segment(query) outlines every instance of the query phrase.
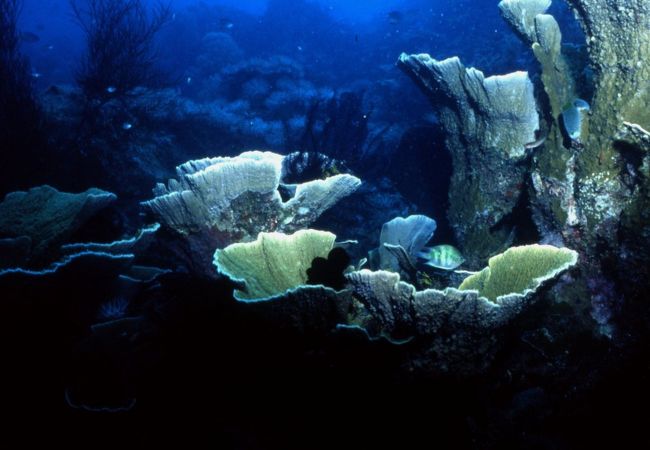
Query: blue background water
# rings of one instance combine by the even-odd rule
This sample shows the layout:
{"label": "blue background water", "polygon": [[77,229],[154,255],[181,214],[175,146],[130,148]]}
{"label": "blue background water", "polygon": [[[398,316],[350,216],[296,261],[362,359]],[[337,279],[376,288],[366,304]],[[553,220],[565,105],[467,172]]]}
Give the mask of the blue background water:
{"label": "blue background water", "polygon": [[[439,58],[457,55],[468,65],[477,65],[487,73],[526,69],[530,62],[528,54],[500,17],[494,0],[449,0],[323,1],[313,2],[272,0],[222,1],[175,0],[171,2],[176,19],[168,26],[167,41],[163,33],[160,50],[161,58],[181,63],[192,59],[197,34],[221,30],[220,20],[232,21],[232,28],[223,30],[232,34],[238,44],[251,56],[276,52],[303,60],[313,73],[329,76],[342,82],[342,75],[347,75],[347,79],[370,77],[379,67],[392,64],[400,52],[427,52]],[[30,58],[35,72],[41,75],[38,81],[39,86],[46,87],[53,83],[70,82],[79,56],[83,49],[83,37],[66,0],[26,0],[20,20],[21,29],[35,33],[41,38],[39,42],[24,44],[24,51]],[[563,2],[556,2],[551,11],[560,19],[566,37],[569,41],[579,34]],[[387,15],[392,11],[398,11],[402,17],[393,24]]]}

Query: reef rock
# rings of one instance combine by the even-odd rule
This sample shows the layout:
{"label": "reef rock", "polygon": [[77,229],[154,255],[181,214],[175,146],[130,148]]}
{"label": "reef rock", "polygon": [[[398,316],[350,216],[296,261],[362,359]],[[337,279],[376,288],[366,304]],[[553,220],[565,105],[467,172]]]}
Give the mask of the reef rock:
{"label": "reef rock", "polygon": [[[639,281],[647,278],[646,264],[642,262],[647,255],[645,242],[649,232],[647,165],[645,130],[650,129],[650,83],[650,67],[647,63],[650,57],[650,3],[643,0],[568,0],[585,33],[588,56],[583,67],[576,67],[575,74],[588,68],[593,71],[593,91],[581,92],[590,104],[576,98],[577,87],[568,68],[568,59],[561,55],[561,34],[555,20],[542,9],[531,9],[531,0],[504,0],[499,5],[505,18],[519,34],[522,23],[528,24],[524,40],[530,44],[542,68],[542,81],[549,98],[552,120],[546,141],[541,149],[534,154],[531,178],[533,188],[531,198],[533,216],[540,232],[546,238],[558,235],[568,245],[579,250],[583,256],[584,276],[598,281],[595,285],[610,285],[608,269],[602,269],[616,259],[622,287],[634,297],[647,290],[639,286]],[[606,315],[616,320],[614,310],[622,310],[623,295],[615,294],[600,303],[614,305]],[[604,316],[594,311],[592,315]]]}
{"label": "reef rock", "polygon": [[520,163],[525,157],[528,149],[537,139],[536,132],[539,128],[539,119],[531,81],[524,71],[501,76],[484,77],[483,73],[473,68],[466,69],[457,57],[437,61],[426,54],[414,55],[401,54],[397,64],[413,78],[430,99],[446,133],[446,145],[452,155],[453,171],[449,194],[450,198],[449,219],[461,247],[473,265],[506,246],[511,230],[491,231],[515,207],[524,186],[525,169]]}

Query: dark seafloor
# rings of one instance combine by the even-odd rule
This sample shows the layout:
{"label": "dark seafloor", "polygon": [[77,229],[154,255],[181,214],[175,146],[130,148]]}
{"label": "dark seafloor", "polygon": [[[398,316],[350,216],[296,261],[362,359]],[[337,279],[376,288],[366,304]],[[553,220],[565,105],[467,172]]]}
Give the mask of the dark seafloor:
{"label": "dark seafloor", "polygon": [[145,0],[0,0],[0,364],[3,417],[0,444],[8,449],[47,444],[80,447],[174,446],[234,449],[393,448],[520,449],[647,448],[650,397],[650,265],[650,3],[646,0],[365,0],[153,1]]}

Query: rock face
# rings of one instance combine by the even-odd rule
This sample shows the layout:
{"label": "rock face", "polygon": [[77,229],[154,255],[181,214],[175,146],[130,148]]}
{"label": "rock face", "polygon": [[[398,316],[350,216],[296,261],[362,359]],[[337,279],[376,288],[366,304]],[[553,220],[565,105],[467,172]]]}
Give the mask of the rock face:
{"label": "rock face", "polygon": [[446,133],[446,145],[452,156],[453,172],[449,194],[450,202],[448,216],[462,250],[471,258],[470,263],[475,265],[506,245],[511,230],[492,231],[515,206],[520,196],[525,179],[525,169],[520,163],[527,153],[527,149],[537,138],[536,132],[539,128],[539,121],[532,83],[524,71],[501,76],[484,77],[483,73],[473,68],[466,69],[457,57],[438,61],[425,54],[417,55],[401,54],[397,64],[412,77],[430,99]]}
{"label": "rock face", "polygon": [[212,266],[212,256],[215,250],[237,242],[253,241],[260,232],[291,232],[305,228],[339,200],[355,191],[361,183],[358,178],[345,174],[285,187],[292,196],[284,202],[278,190],[283,173],[283,156],[269,152],[251,151],[232,158],[209,158],[188,162],[177,167],[178,180],[170,180],[167,186],[160,184],[154,189],[155,198],[142,204],[160,220],[162,225],[184,240],[184,248],[178,253],[192,271],[210,277],[215,276]]}
{"label": "rock face", "polygon": [[584,149],[577,158],[578,208],[584,216],[583,223],[590,231],[587,246],[594,247],[598,238],[607,241],[614,251],[617,244],[616,223],[623,212],[630,208],[642,190],[632,188],[618,174],[625,173],[629,161],[615,144],[613,138],[626,122],[634,123],[645,129],[650,129],[650,66],[647,62],[650,58],[650,4],[642,0],[570,0],[585,33],[589,52],[589,63],[594,71],[594,94],[589,122],[589,131],[584,140]]}

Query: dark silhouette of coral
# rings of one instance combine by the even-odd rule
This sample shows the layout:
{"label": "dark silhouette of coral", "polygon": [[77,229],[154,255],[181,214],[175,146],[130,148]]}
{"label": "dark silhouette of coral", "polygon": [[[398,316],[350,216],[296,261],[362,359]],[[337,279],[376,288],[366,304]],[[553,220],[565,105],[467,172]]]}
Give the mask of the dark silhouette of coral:
{"label": "dark silhouette of coral", "polygon": [[143,0],[69,0],[77,22],[82,28],[87,40],[87,47],[76,76],[77,81],[87,98],[105,100],[116,97],[120,97],[132,92],[134,88],[141,86],[151,86],[160,82],[161,76],[155,68],[156,57],[155,42],[156,35],[171,17],[170,4],[159,3],[149,12]]}
{"label": "dark silhouette of coral", "polygon": [[[300,150],[315,153],[322,153],[332,158],[344,161],[354,169],[360,166],[365,155],[365,146],[368,135],[368,113],[364,111],[363,100],[363,94],[354,92],[345,92],[331,98],[324,104],[318,99],[314,100],[307,113],[306,122],[303,134],[300,140]],[[364,166],[368,161],[363,161]]]}

